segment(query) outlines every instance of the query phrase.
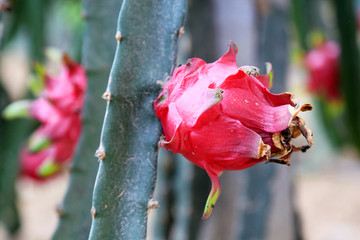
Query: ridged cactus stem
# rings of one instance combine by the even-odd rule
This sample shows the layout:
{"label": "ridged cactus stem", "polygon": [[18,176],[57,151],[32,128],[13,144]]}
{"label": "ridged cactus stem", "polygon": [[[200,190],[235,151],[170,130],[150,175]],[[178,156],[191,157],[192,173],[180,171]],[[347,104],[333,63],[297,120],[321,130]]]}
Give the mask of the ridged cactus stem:
{"label": "ridged cactus stem", "polygon": [[91,223],[91,215],[90,213],[92,194],[98,166],[97,160],[94,156],[94,150],[98,145],[98,140],[100,136],[105,104],[100,96],[106,87],[106,82],[111,66],[112,61],[116,47],[116,43],[113,39],[116,31],[116,23],[122,0],[106,0],[102,1],[90,0],[84,0],[83,5],[86,24],[83,49],[83,64],[86,70],[88,81],[83,116],[83,122],[82,135],[78,146],[74,156],[71,172],[71,181],[65,198],[63,204],[59,209],[60,217],[60,222],[53,238],[55,240],[71,239],[76,240],[88,239]]}
{"label": "ridged cactus stem", "polygon": [[150,210],[157,205],[152,199],[156,175],[158,142],[161,132],[160,122],[155,115],[153,108],[153,102],[162,88],[156,81],[164,81],[170,74],[175,65],[177,42],[186,11],[186,0],[124,0],[119,17],[117,37],[118,44],[106,92],[103,96],[107,101],[107,105],[99,147],[97,153],[99,160],[99,168],[94,188],[92,213],[93,220],[89,239],[146,239],[147,217]]}

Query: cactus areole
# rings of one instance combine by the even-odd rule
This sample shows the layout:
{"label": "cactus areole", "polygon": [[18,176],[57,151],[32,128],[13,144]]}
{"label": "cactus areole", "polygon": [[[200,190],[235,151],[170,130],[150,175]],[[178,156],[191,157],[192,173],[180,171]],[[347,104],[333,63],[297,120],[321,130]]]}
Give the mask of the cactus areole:
{"label": "cactus areole", "polygon": [[[184,65],[177,68],[174,72],[172,77],[164,86],[163,90],[154,103],[155,112],[162,122],[164,136],[160,139],[160,143],[163,148],[183,155],[192,162],[207,171],[212,183],[212,188],[205,207],[203,218],[207,218],[210,214],[220,193],[220,186],[218,176],[225,170],[239,170],[247,168],[261,162],[273,162],[290,165],[289,160],[292,153],[300,150],[304,152],[312,145],[312,131],[306,128],[304,120],[297,116],[299,112],[312,110],[311,104],[305,104],[299,107],[293,95],[289,93],[273,94],[269,92],[272,82],[272,71],[271,64],[267,63],[267,75],[260,75],[258,68],[250,66],[238,67],[236,63],[237,46],[230,42],[228,51],[217,61],[209,64],[198,58],[192,58]],[[307,146],[296,147],[291,144],[291,139],[302,135],[307,139]]]}

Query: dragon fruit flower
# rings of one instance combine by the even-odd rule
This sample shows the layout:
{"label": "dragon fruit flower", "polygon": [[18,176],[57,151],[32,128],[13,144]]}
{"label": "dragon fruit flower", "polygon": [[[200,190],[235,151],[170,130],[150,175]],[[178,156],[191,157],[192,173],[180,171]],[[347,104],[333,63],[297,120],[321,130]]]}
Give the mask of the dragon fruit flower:
{"label": "dragon fruit flower", "polygon": [[339,65],[340,49],[339,45],[335,42],[329,41],[322,41],[318,46],[307,53],[304,60],[305,65],[309,72],[308,83],[308,89],[310,92],[319,96],[325,97],[326,100],[331,101],[336,101],[341,100],[340,85],[340,72]]}
{"label": "dragon fruit flower", "polygon": [[74,62],[66,55],[64,55],[62,69],[59,76],[45,76],[45,89],[40,93],[40,97],[33,101],[27,100],[23,100],[12,104],[7,107],[4,112],[5,117],[11,118],[28,116],[33,118],[40,122],[40,126],[30,137],[27,144],[20,155],[21,167],[21,174],[37,180],[43,180],[59,172],[66,167],[71,160],[77,142],[81,132],[82,123],[80,114],[83,107],[84,97],[87,79],[84,70],[82,66]]}
{"label": "dragon fruit flower", "polygon": [[[299,112],[312,110],[312,106],[308,103],[299,107],[293,95],[289,93],[273,94],[269,92],[273,76],[271,64],[267,63],[267,74],[260,76],[258,68],[250,66],[238,67],[236,63],[237,46],[231,43],[227,52],[216,62],[208,64],[198,58],[191,58],[186,64],[175,69],[172,77],[164,86],[163,90],[154,103],[155,112],[162,122],[164,136],[160,140],[160,144],[164,149],[179,153],[198,166],[206,170],[212,182],[212,187],[204,210],[203,219],[210,215],[220,193],[220,186],[218,176],[225,170],[239,170],[247,168],[261,162],[272,162],[289,165],[289,159],[292,153],[298,151],[306,151],[313,143],[311,130],[305,127],[305,121],[298,116]],[[307,139],[307,146],[296,147],[291,143],[291,139],[302,135]]]}
{"label": "dragon fruit flower", "polygon": [[80,65],[74,62],[66,53],[63,57],[63,63],[60,75],[55,77],[47,76],[45,82],[45,95],[48,100],[52,102],[57,109],[61,110],[61,112],[70,114],[81,110],[83,105],[84,98],[84,94],[86,89],[86,74],[84,68]]}

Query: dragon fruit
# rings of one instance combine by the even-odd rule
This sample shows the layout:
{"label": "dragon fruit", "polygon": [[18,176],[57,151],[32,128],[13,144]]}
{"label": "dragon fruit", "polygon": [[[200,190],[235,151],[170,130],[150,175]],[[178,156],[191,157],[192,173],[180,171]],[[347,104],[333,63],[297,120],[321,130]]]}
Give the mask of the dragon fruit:
{"label": "dragon fruit", "polygon": [[41,123],[40,127],[31,135],[26,146],[23,149],[20,155],[21,169],[21,174],[37,180],[43,180],[58,173],[68,165],[72,158],[76,144],[80,135],[82,125],[81,118],[87,79],[83,67],[72,60],[66,55],[63,55],[62,68],[59,76],[44,76],[45,83],[45,87],[38,98],[31,101],[27,100],[23,100],[13,103],[6,108],[4,112],[4,117],[12,118],[22,116],[32,117]]}
{"label": "dragon fruit", "polygon": [[[247,168],[261,162],[273,162],[290,165],[289,160],[292,153],[300,150],[304,152],[313,144],[311,130],[305,127],[305,122],[298,114],[312,109],[311,104],[305,104],[299,107],[294,96],[290,93],[274,94],[268,92],[272,84],[273,74],[271,64],[267,63],[267,75],[260,75],[258,68],[251,66],[238,67],[236,61],[237,46],[230,42],[228,51],[217,61],[209,64],[198,58],[191,58],[186,64],[175,69],[172,77],[164,86],[162,91],[154,103],[155,112],[162,122],[164,135],[160,140],[160,144],[164,149],[179,153],[198,166],[206,170],[212,182],[212,187],[204,211],[203,218],[207,218],[211,213],[220,193],[219,175],[225,170],[239,170]],[[291,139],[302,135],[307,139],[307,146],[296,147],[291,144]]]}
{"label": "dragon fruit", "polygon": [[308,87],[309,91],[314,94],[324,97],[327,101],[336,101],[341,99],[340,86],[340,72],[339,65],[340,49],[339,45],[335,42],[329,41],[324,41],[306,54],[304,61],[305,65],[309,72]]}

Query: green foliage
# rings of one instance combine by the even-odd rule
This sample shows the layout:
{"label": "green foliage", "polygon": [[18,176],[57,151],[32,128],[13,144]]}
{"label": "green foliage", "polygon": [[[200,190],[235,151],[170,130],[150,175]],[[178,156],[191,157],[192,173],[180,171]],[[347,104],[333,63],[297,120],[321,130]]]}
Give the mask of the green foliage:
{"label": "green foliage", "polygon": [[[33,128],[34,123],[33,121],[20,119],[18,120],[8,121],[0,117],[0,156],[1,154],[0,163],[0,220],[11,234],[15,234],[20,226],[20,220],[17,205],[17,196],[15,188],[15,183],[18,173],[19,166],[18,155],[29,133],[29,130]],[[9,100],[6,93],[0,84],[0,113],[9,102]]]}
{"label": "green foliage", "polygon": [[42,61],[44,58],[44,54],[43,49],[45,45],[45,41],[44,28],[46,21],[45,16],[48,8],[51,1],[45,0],[12,0],[10,3],[11,11],[4,14],[4,22],[6,23],[4,29],[3,47],[5,47],[17,36],[21,33],[25,33],[25,36],[28,42],[30,54],[31,58],[38,61]]}
{"label": "green foliage", "polygon": [[336,14],[336,18],[338,26],[339,40],[341,48],[340,67],[341,87],[345,102],[345,117],[349,136],[347,136],[360,153],[360,96],[359,92],[360,88],[360,73],[359,64],[360,66],[359,52],[357,44],[357,30],[355,10],[353,1],[349,1],[333,0],[333,3]]}
{"label": "green foliage", "polygon": [[77,61],[80,62],[81,60],[83,39],[84,33],[84,19],[82,5],[80,0],[61,0],[59,1],[55,1],[49,9],[48,18],[47,16],[48,22],[46,27],[47,35],[47,41],[53,47],[59,48],[66,52],[71,56]]}

